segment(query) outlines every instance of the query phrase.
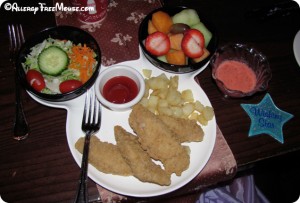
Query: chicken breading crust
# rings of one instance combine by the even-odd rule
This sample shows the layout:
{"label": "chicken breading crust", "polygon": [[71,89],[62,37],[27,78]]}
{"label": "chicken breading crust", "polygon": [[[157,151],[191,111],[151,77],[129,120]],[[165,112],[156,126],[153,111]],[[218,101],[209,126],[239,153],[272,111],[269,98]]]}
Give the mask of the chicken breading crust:
{"label": "chicken breading crust", "polygon": [[117,145],[123,157],[131,168],[134,176],[140,180],[144,182],[156,183],[163,186],[167,186],[171,184],[171,179],[170,174],[168,174],[158,165],[156,165],[146,151],[143,150],[139,142],[137,137],[128,132],[120,126],[115,126],[114,130],[116,139]]}
{"label": "chicken breading crust", "polygon": [[[129,166],[123,158],[117,146],[107,142],[103,142],[96,137],[97,136],[92,136],[90,142],[89,163],[94,166],[98,170],[104,173],[116,175],[127,176],[129,176],[133,174],[130,167]],[[82,136],[75,144],[75,148],[81,153],[83,152],[84,140]]]}
{"label": "chicken breading crust", "polygon": [[134,106],[131,113],[129,117],[129,123],[131,127],[138,136],[138,140],[144,150],[146,150],[150,157],[163,163],[165,169],[169,174],[174,173],[179,176],[184,171],[189,167],[190,160],[188,151],[176,138],[173,133],[160,119],[147,109],[140,104]]}
{"label": "chicken breading crust", "polygon": [[195,121],[181,118],[177,118],[165,115],[158,115],[158,118],[162,120],[175,134],[177,138],[181,142],[198,142],[203,140],[204,132],[202,128]]}

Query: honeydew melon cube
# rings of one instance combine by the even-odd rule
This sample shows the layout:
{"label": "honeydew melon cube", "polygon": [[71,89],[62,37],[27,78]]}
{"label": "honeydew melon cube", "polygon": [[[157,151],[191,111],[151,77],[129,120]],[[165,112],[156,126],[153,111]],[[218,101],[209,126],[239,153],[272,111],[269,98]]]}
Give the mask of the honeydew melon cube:
{"label": "honeydew melon cube", "polygon": [[157,59],[163,62],[168,63],[166,57],[166,55],[162,55],[164,56],[158,56]]}
{"label": "honeydew melon cube", "polygon": [[197,10],[191,9],[185,9],[180,12],[174,15],[172,18],[174,24],[177,23],[183,23],[189,25],[190,27],[200,22],[200,19],[196,11]]}
{"label": "honeydew melon cube", "polygon": [[212,37],[212,34],[202,22],[201,22],[197,23],[198,24],[192,26],[191,28],[199,30],[204,35],[205,43],[205,47],[207,47]]}

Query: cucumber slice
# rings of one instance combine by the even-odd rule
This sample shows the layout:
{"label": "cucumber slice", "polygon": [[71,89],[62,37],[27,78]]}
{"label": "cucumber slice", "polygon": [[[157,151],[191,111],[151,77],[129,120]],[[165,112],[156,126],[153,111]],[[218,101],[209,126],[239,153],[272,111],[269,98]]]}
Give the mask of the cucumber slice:
{"label": "cucumber slice", "polygon": [[56,76],[60,74],[61,72],[67,68],[69,61],[69,60],[68,56],[66,52],[60,48],[56,46],[50,46],[42,51],[39,55],[38,58],[38,63],[40,70],[44,73],[49,75]]}

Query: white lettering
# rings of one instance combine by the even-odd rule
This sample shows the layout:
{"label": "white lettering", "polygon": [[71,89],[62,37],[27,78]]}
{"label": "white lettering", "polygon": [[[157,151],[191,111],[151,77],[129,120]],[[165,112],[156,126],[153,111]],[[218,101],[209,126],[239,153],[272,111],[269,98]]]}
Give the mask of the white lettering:
{"label": "white lettering", "polygon": [[5,3],[4,8],[6,9],[4,10],[15,12],[33,12],[35,15],[36,13],[36,12],[40,10],[42,12],[48,12],[63,11],[67,12],[84,11],[91,11],[91,12],[95,11],[95,8],[93,6],[81,7],[65,7],[63,3],[59,3],[57,2],[54,7],[50,7],[45,4],[47,3],[38,3],[38,7],[28,7],[30,6],[21,7],[16,3]]}

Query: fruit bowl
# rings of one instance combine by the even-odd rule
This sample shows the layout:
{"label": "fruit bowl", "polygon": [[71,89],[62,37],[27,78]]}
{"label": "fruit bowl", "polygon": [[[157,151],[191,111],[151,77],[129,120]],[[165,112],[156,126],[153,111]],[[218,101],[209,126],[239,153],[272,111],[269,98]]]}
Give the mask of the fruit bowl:
{"label": "fruit bowl", "polygon": [[[198,62],[198,61],[186,56],[186,63],[182,65],[174,64],[169,63],[164,57],[167,55],[159,56],[148,50],[145,44],[147,38],[149,35],[149,21],[153,22],[153,14],[160,12],[166,13],[172,18],[173,24],[180,22],[181,24],[185,24],[185,20],[180,17],[174,20],[174,16],[184,10],[189,8],[181,6],[176,7],[164,7],[154,10],[147,15],[141,23],[139,29],[139,43],[141,47],[143,53],[148,60],[155,66],[165,71],[178,74],[192,72],[197,70],[208,64],[209,60],[216,50],[218,44],[218,40],[215,28],[205,17],[206,16],[201,15],[200,11],[193,9],[200,19],[200,21],[193,25],[191,23],[187,23],[192,25],[188,27],[191,29],[195,29],[202,30],[205,39],[206,39],[207,31],[203,32],[203,27],[205,27],[211,35],[209,41],[207,40],[208,43],[205,45],[205,49],[209,52],[208,56],[202,60]],[[164,33],[170,37],[171,33]],[[173,52],[173,46],[169,49]],[[185,29],[183,32],[184,33],[188,32]],[[194,16],[190,14],[186,16]],[[184,15],[183,18],[187,18]],[[192,21],[194,19],[188,19]]]}
{"label": "fruit bowl", "polygon": [[[96,40],[88,33],[78,28],[69,26],[59,26],[46,29],[27,39],[25,43],[22,46],[17,56],[16,63],[19,78],[23,86],[29,93],[45,101],[56,102],[60,102],[73,99],[81,95],[94,84],[100,70],[101,60],[101,52]],[[60,83],[59,89],[65,89],[60,92],[48,92],[48,86],[49,82],[53,77],[53,81],[59,81],[57,73],[53,74],[53,67],[46,64],[44,68],[48,68],[52,75],[45,74],[41,69],[41,65],[39,62],[34,69],[30,68],[32,64],[42,58],[42,53],[47,57],[54,53],[54,62],[62,61],[57,58],[60,54],[68,57],[63,48],[59,47],[59,43],[64,43],[65,46],[76,45],[85,46],[90,50],[92,50],[94,61],[93,71],[89,73],[89,77],[83,82],[79,83],[74,76],[68,75],[66,73],[66,81]],[[48,41],[52,43],[48,48],[44,47],[41,52],[37,47],[41,48]],[[70,67],[70,55],[67,60]],[[35,55],[36,57],[29,60],[29,57]],[[70,69],[66,64],[64,70]],[[42,82],[43,86],[39,87]],[[54,84],[51,80],[52,84]]]}

